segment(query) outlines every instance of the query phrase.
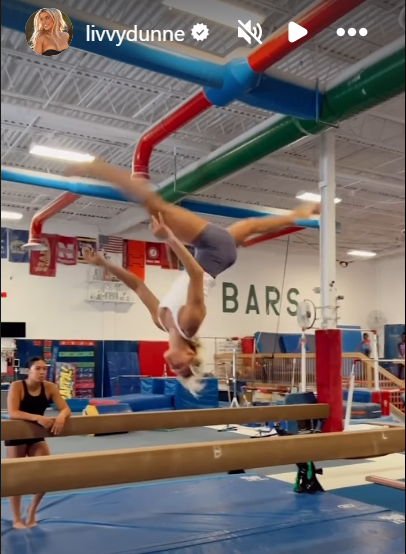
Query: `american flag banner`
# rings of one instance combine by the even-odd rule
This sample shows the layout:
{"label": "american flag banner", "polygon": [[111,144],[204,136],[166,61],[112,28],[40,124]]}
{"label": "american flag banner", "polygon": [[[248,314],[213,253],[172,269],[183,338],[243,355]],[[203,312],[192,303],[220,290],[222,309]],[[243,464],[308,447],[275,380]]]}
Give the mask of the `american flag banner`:
{"label": "american flag banner", "polygon": [[120,237],[115,237],[99,235],[99,250],[104,252],[106,254],[122,254],[123,252],[124,239]]}
{"label": "american flag banner", "polygon": [[[105,236],[101,235],[99,237],[99,252],[111,263],[118,266],[123,267],[124,243],[124,239],[120,237]],[[110,275],[106,275],[104,280],[116,280]]]}

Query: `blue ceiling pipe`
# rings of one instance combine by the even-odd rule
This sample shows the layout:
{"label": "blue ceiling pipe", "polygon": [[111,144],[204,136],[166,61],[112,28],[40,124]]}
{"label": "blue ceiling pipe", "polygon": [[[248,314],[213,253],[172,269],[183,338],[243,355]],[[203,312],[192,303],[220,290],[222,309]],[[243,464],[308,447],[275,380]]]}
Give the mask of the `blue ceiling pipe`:
{"label": "blue ceiling pipe", "polygon": [[[88,183],[75,180],[65,179],[57,176],[27,172],[10,168],[1,168],[1,180],[13,183],[24,184],[26,185],[58,190],[62,192],[69,192],[81,196],[101,199],[119,202],[130,202],[121,192],[109,186]],[[216,204],[199,202],[192,200],[183,200],[179,205],[193,212],[208,215],[233,219],[242,219],[256,217],[266,217],[278,215],[271,212],[260,212],[248,209],[230,206],[223,206]],[[306,228],[319,229],[320,225],[318,220],[312,220],[308,221],[300,221],[296,222],[297,226]]]}
{"label": "blue ceiling pipe", "polygon": [[[120,46],[116,46],[117,41],[110,42],[106,37],[101,41],[86,40],[91,37],[90,30],[104,31],[100,25],[93,25],[90,14],[77,12],[65,6],[64,10],[70,18],[73,28],[72,47],[117,61],[176,78],[202,86],[208,99],[216,106],[225,106],[235,100],[239,100],[252,106],[278,113],[311,120],[318,119],[324,97],[318,91],[287,82],[277,78],[252,72],[246,59],[234,59],[222,64],[187,54],[181,51],[164,50],[147,43],[124,40]],[[1,0],[2,26],[24,33],[27,21],[34,12],[43,7],[35,1],[11,0]]]}

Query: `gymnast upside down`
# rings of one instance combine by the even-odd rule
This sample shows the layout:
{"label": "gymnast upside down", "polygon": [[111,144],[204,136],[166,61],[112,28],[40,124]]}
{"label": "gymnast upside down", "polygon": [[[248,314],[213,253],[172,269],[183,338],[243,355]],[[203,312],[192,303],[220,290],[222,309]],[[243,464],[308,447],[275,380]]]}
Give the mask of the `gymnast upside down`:
{"label": "gymnast upside down", "polygon": [[[185,269],[161,302],[140,279],[124,269],[111,264],[101,256],[91,252],[87,256],[87,261],[94,265],[103,266],[136,293],[149,311],[156,326],[169,334],[169,348],[165,355],[165,360],[181,381],[191,392],[197,393],[201,388],[198,354],[198,332],[206,316],[206,300],[218,276],[232,266],[237,261],[237,248],[254,235],[262,235],[277,231],[293,224],[298,220],[309,219],[312,215],[320,213],[319,205],[306,205],[289,214],[279,217],[254,218],[242,220],[227,228],[223,229],[176,205],[167,203],[151,189],[150,182],[146,179],[121,170],[99,160],[93,162],[75,165],[69,168],[66,175],[90,175],[115,185],[131,198],[137,197],[151,216],[151,228],[155,237],[166,242],[180,260]],[[194,258],[184,244],[192,245],[196,249]]]}

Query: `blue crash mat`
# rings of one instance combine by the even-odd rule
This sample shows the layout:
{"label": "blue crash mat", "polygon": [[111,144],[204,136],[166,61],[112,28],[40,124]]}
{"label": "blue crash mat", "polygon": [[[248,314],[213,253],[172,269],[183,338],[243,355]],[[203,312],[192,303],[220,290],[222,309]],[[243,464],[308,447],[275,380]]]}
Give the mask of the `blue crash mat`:
{"label": "blue crash mat", "polygon": [[294,494],[289,485],[270,478],[246,475],[166,482],[115,489],[108,489],[64,495],[51,495],[45,499],[39,514],[40,525],[36,529],[15,532],[11,527],[9,506],[3,501],[1,541],[2,554],[146,554],[159,553],[184,554],[241,554],[251,552],[258,554],[301,554],[311,552],[315,554],[398,554],[405,551],[404,515],[400,515],[381,508],[350,501],[328,494],[313,496]]}

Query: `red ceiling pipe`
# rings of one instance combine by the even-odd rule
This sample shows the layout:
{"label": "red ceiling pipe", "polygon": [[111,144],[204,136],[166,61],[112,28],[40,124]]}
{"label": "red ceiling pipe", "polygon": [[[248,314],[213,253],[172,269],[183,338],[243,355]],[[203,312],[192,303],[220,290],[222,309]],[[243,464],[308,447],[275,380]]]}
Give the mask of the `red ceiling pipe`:
{"label": "red ceiling pipe", "polygon": [[260,244],[267,241],[272,240],[286,236],[295,233],[302,231],[305,228],[297,227],[289,227],[277,232],[276,232],[254,238],[247,241],[241,245],[245,248]]}
{"label": "red ceiling pipe", "polygon": [[279,29],[274,33],[260,46],[255,49],[248,58],[249,65],[256,73],[262,73],[308,41],[315,37],[318,33],[325,29],[352,11],[367,0],[322,0],[305,11],[296,18],[294,18],[294,22],[308,30],[308,35],[299,41],[292,43],[289,42],[288,29],[288,24]]}
{"label": "red ceiling pipe", "polygon": [[191,121],[212,107],[212,103],[207,99],[203,91],[200,91],[176,110],[164,118],[145,133],[141,138],[134,153],[133,164],[133,173],[142,174],[146,177],[149,177],[149,166],[150,160],[154,147],[163,141]]}
{"label": "red ceiling pipe", "polygon": [[54,215],[70,205],[80,198],[81,196],[70,193],[65,193],[43,208],[35,214],[31,222],[29,240],[28,244],[26,245],[27,249],[34,249],[42,244],[41,237],[44,223]]}

